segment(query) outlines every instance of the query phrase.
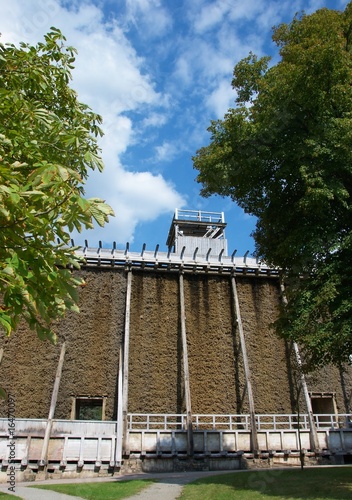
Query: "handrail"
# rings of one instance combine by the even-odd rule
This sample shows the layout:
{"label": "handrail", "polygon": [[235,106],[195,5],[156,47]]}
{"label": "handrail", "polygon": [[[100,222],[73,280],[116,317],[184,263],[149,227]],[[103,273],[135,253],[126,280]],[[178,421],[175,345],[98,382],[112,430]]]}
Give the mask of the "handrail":
{"label": "handrail", "polygon": [[[192,421],[194,430],[213,430],[250,431],[251,425],[250,414],[192,414]],[[186,414],[154,414],[132,413],[128,415],[128,428],[130,431],[137,430],[186,430]],[[258,431],[265,431],[309,430],[309,423],[308,414],[300,414],[298,419],[298,414],[255,414],[256,427]],[[314,419],[317,429],[339,429],[348,428],[352,429],[351,414],[315,414]]]}
{"label": "handrail", "polygon": [[174,217],[175,220],[184,220],[204,222],[212,223],[225,223],[224,212],[212,212],[200,210],[190,210],[176,209]]}
{"label": "handrail", "polygon": [[[127,415],[128,421],[128,430],[186,430],[186,414],[161,414],[130,413]],[[192,422],[195,430],[227,430],[250,431],[250,414],[192,414]],[[296,430],[299,428],[302,430],[309,430],[309,422],[307,414],[299,414],[299,424],[297,414],[255,414],[255,418],[257,430],[262,431],[267,431]],[[352,430],[352,414],[314,414],[314,421],[317,429],[337,429]],[[66,427],[81,425],[93,426],[107,426],[116,425],[116,421],[88,421],[57,419],[53,419],[53,424],[58,425],[62,424]],[[17,431],[22,431],[22,425],[30,422],[33,429],[35,428],[42,429],[47,419],[33,419],[17,418]],[[7,418],[0,418],[0,432],[3,430],[7,432]]]}
{"label": "handrail", "polygon": [[[186,414],[178,413],[128,413],[128,430],[186,430]],[[250,431],[251,422],[249,414],[192,414],[192,421],[194,430],[215,430]],[[264,431],[301,430],[309,430],[308,414],[300,414],[298,423],[298,416],[294,413],[281,413],[279,414],[255,414],[255,420],[258,431]],[[352,415],[347,413],[325,413],[323,414],[314,414],[314,422],[318,430],[323,429],[348,429],[352,431]],[[54,426],[64,424],[63,428],[85,424],[97,426],[107,426],[116,425],[116,421],[104,420],[75,420],[53,419]],[[17,431],[22,432],[23,425],[30,422],[31,428],[42,428],[46,421],[45,419],[35,419],[17,418]],[[0,418],[0,432],[7,431],[7,418]]]}

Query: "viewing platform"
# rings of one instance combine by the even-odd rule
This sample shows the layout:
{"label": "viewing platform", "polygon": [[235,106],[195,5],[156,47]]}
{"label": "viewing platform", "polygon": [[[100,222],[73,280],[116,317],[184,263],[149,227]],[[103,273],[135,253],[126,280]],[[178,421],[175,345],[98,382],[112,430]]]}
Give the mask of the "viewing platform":
{"label": "viewing platform", "polygon": [[156,245],[155,249],[149,251],[145,243],[139,252],[132,252],[128,242],[124,249],[117,249],[115,242],[111,248],[104,248],[100,242],[98,248],[90,247],[87,240],[84,247],[80,247],[75,253],[82,258],[83,266],[108,267],[121,266],[127,269],[137,269],[157,271],[169,271],[199,273],[260,276],[269,277],[278,277],[279,270],[249,256],[249,250],[242,256],[237,256],[237,249],[228,256],[227,242],[225,235],[226,224],[223,212],[213,212],[182,210],[176,209],[173,218],[166,243],[168,248],[166,252],[159,251],[160,245]]}

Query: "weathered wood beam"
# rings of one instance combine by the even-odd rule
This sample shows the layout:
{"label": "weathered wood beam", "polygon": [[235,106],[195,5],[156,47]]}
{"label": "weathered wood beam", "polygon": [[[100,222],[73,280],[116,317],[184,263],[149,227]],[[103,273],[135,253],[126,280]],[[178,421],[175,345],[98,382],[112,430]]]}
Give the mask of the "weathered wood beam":
{"label": "weathered wood beam", "polygon": [[131,269],[127,271],[126,305],[125,303],[125,318],[124,339],[123,362],[123,383],[122,394],[123,432],[123,453],[129,456],[128,421],[128,393],[129,371],[129,354],[130,332],[130,317],[131,301],[132,279],[132,271]]}
{"label": "weathered wood beam", "polygon": [[56,373],[49,412],[45,432],[43,444],[41,453],[41,457],[39,463],[40,466],[45,466],[47,463],[49,442],[51,433],[53,420],[55,412],[58,394],[61,379],[62,369],[64,361],[66,346],[65,340],[62,345]]}
{"label": "weathered wood beam", "polygon": [[118,383],[118,391],[117,414],[116,441],[115,456],[115,465],[118,466],[122,463],[123,431],[123,421],[124,423],[123,414],[123,346],[122,344],[123,340],[121,339],[119,351],[119,360]]}
{"label": "weathered wood beam", "polygon": [[[305,376],[302,366],[302,362],[298,345],[296,342],[292,342],[296,361],[300,376],[301,385],[307,410],[310,429],[310,443],[312,451],[319,452],[320,448],[319,443],[316,425],[315,424],[313,411],[311,401]],[[289,303],[286,296],[284,283],[280,279],[280,285],[282,301],[285,306]]]}
{"label": "weathered wood beam", "polygon": [[185,390],[186,410],[187,439],[187,450],[189,456],[193,456],[194,452],[194,446],[193,431],[192,418],[191,399],[190,382],[188,358],[187,338],[186,329],[185,301],[184,296],[184,282],[183,275],[181,272],[179,275],[179,288],[180,308],[181,330],[181,334],[183,357],[184,381]]}
{"label": "weathered wood beam", "polygon": [[315,424],[313,411],[310,397],[306,380],[305,375],[302,368],[302,363],[299,350],[298,344],[295,342],[293,342],[293,346],[295,354],[296,360],[300,374],[301,384],[307,409],[309,423],[310,429],[310,443],[312,451],[317,452],[320,450],[319,442],[318,440],[317,429]]}

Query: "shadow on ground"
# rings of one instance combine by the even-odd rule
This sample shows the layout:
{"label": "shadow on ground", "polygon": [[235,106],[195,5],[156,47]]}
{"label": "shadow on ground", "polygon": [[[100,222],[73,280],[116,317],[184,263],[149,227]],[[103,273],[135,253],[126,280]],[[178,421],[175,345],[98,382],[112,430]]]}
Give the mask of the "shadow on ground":
{"label": "shadow on ground", "polygon": [[288,498],[300,500],[304,499],[319,500],[323,499],[336,500],[347,500],[352,499],[352,467],[321,467],[319,468],[310,468],[290,470],[275,470],[271,469],[259,471],[252,471],[215,476],[199,479],[185,486],[181,499],[185,500],[198,499],[214,499],[218,500],[243,499],[254,500],[259,498],[276,499]]}

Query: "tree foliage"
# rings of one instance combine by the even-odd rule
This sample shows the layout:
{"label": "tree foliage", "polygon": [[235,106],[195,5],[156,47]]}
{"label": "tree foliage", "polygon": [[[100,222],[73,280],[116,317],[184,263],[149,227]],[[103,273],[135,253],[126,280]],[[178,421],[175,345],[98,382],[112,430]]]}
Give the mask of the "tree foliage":
{"label": "tree foliage", "polygon": [[7,335],[16,328],[20,319],[24,318],[40,337],[56,340],[50,323],[68,310],[77,310],[77,286],[81,282],[73,276],[71,269],[80,266],[70,246],[70,231],[93,227],[93,220],[102,226],[113,213],[111,208],[99,199],[85,199],[83,186],[88,176],[89,169],[104,169],[96,139],[102,133],[99,127],[102,118],[91,111],[89,107],[79,102],[76,92],[69,87],[75,56],[75,48],[65,46],[65,39],[59,30],[53,28],[45,37],[45,41],[34,46],[22,43],[17,47],[11,44],[0,44],[0,299],[0,325]]}
{"label": "tree foliage", "polygon": [[313,14],[296,16],[290,24],[283,24],[273,29],[273,39],[278,47],[281,58],[277,64],[270,66],[270,58],[250,55],[235,66],[232,84],[237,93],[236,107],[228,111],[223,120],[213,121],[210,126],[211,140],[209,145],[199,150],[193,160],[195,168],[199,170],[198,181],[203,184],[202,194],[208,196],[214,193],[231,196],[245,211],[258,217],[254,234],[257,256],[271,264],[281,267],[287,284],[288,305],[282,313],[277,325],[282,334],[302,343],[313,364],[347,361],[352,351],[351,317],[352,313],[352,247],[351,218],[352,172],[352,2],[343,12],[321,8]]}

